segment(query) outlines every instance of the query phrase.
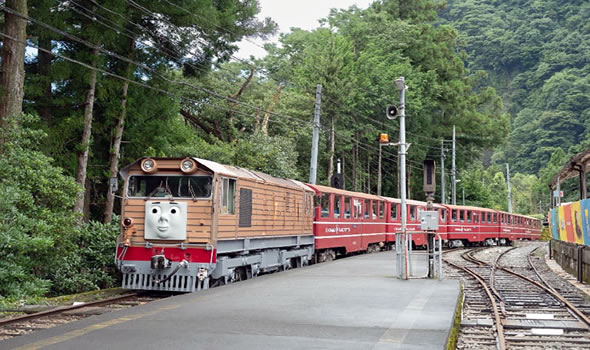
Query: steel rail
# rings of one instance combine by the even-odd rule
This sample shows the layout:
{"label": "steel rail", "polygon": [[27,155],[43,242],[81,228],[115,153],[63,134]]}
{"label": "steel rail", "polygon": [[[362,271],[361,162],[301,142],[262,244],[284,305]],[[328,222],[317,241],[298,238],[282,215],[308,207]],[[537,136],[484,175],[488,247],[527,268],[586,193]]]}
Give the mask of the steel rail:
{"label": "steel rail", "polygon": [[[590,319],[580,310],[559,293],[551,287],[542,279],[541,280],[548,285],[544,285],[523,275],[509,269],[505,267],[498,266],[498,268],[522,279],[538,287],[554,297],[559,301],[566,305],[575,316],[579,318],[579,320],[583,322],[590,328]],[[489,265],[491,265],[485,262],[480,260],[480,262]]]}
{"label": "steel rail", "polygon": [[48,316],[86,307],[99,306],[135,297],[141,294],[140,292],[135,292],[137,293],[132,293],[113,297],[101,300],[75,305],[63,306],[40,312],[15,317],[3,320],[0,320],[0,326],[5,326],[16,323]]}
{"label": "steel rail", "polygon": [[447,260],[444,261],[455,267],[468,273],[472,276],[481,284],[485,291],[491,303],[494,314],[496,327],[497,337],[497,344],[499,350],[506,350],[506,342],[504,336],[504,331],[502,323],[500,317],[497,304],[493,295],[484,279],[478,274],[467,267],[463,267]]}

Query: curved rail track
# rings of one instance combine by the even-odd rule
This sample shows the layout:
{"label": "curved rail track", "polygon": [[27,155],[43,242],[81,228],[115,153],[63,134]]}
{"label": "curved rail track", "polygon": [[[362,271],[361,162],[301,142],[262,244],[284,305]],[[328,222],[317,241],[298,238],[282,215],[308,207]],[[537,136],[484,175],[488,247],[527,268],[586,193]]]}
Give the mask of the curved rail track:
{"label": "curved rail track", "polygon": [[148,294],[144,292],[133,292],[100,300],[58,307],[43,311],[0,320],[0,341],[36,331],[42,329],[51,328],[55,326],[67,323],[93,315],[97,315],[116,310],[140,305],[169,296],[169,294],[163,295]]}
{"label": "curved rail track", "polygon": [[[573,349],[590,348],[590,303],[570,286],[566,286],[567,282],[559,281],[557,276],[545,273],[541,273],[533,257],[533,252],[539,247],[537,243],[517,248],[479,248],[445,255],[445,262],[463,272],[465,296],[464,315],[458,348],[469,349],[535,349],[548,348]],[[567,292],[567,299],[562,293]],[[504,262],[504,266],[499,263]]]}

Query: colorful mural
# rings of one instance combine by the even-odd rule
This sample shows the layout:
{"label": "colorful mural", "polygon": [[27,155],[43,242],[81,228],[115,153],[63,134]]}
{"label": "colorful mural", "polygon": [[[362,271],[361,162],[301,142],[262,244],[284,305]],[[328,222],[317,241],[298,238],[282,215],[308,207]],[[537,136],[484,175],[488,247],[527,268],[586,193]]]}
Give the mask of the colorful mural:
{"label": "colorful mural", "polygon": [[573,243],[590,245],[590,199],[586,199],[581,201],[570,203],[565,203],[558,207],[551,210],[550,215],[551,227],[553,238],[556,239]]}

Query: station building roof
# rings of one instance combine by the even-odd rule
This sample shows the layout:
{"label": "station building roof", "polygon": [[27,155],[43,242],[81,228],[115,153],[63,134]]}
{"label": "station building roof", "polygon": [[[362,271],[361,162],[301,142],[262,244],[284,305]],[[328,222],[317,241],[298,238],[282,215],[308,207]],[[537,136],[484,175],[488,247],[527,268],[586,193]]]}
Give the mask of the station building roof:
{"label": "station building roof", "polygon": [[555,189],[558,182],[562,182],[568,179],[579,176],[580,172],[590,173],[590,149],[588,149],[571,157],[558,173],[554,176],[549,184],[548,184],[551,189]]}

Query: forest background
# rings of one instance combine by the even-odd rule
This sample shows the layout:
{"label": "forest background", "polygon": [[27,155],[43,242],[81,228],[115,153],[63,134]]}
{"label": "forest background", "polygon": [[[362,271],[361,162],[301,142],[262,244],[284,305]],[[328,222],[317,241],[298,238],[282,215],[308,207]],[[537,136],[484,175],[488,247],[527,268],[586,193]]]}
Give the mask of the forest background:
{"label": "forest background", "polygon": [[[109,182],[123,166],[143,156],[195,156],[307,182],[308,176],[316,84],[322,84],[321,123],[318,182],[327,185],[338,158],[342,161],[346,190],[377,193],[378,135],[382,131],[397,139],[398,123],[385,118],[385,107],[400,100],[393,81],[402,75],[407,79],[407,121],[409,197],[422,200],[422,161],[429,157],[440,161],[442,144],[446,150],[446,175],[450,174],[450,142],[453,125],[457,131],[458,202],[472,205],[507,210],[505,163],[510,163],[513,207],[517,213],[544,215],[549,207],[548,182],[570,156],[590,146],[590,23],[590,5],[587,1],[539,0],[480,1],[376,0],[368,9],[334,9],[317,30],[309,31],[293,28],[280,36],[279,44],[266,44],[267,57],[246,60],[233,57],[240,39],[264,37],[277,31],[272,19],[257,20],[259,5],[256,0],[142,0],[6,0],[2,20],[2,98],[0,102],[0,253],[0,297],[6,301],[109,287],[118,284],[112,263],[115,238],[119,231],[118,200],[111,192]],[[383,147],[383,195],[397,197],[397,149]],[[575,195],[575,181],[564,184],[566,194]]]}

